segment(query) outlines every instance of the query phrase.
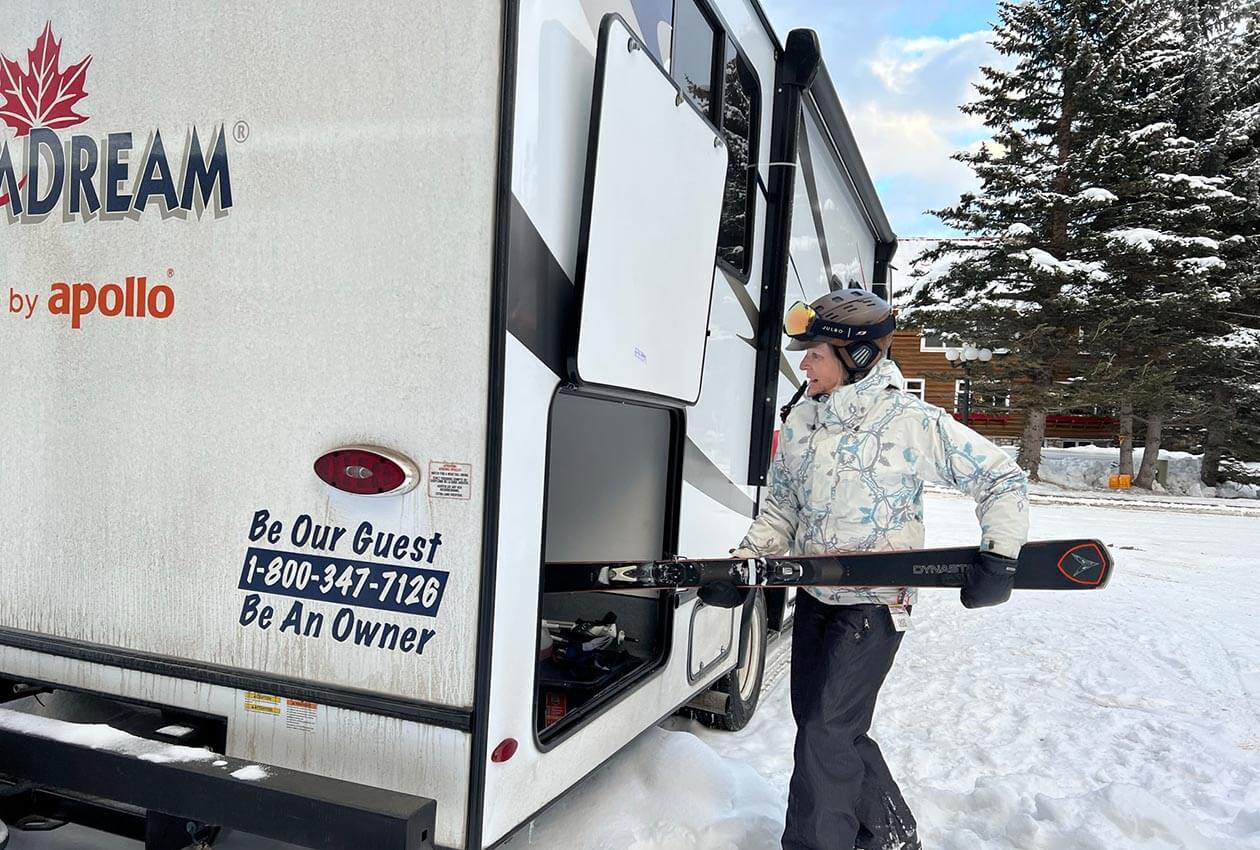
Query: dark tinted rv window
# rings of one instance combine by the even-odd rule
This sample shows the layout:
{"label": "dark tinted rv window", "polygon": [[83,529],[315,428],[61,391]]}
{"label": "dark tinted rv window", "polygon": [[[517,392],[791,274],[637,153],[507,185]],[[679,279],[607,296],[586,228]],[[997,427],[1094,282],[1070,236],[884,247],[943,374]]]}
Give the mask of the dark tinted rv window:
{"label": "dark tinted rv window", "polygon": [[722,128],[728,148],[728,168],[717,255],[741,274],[750,271],[751,231],[750,225],[754,199],[756,129],[758,125],[759,95],[756,78],[751,69],[736,51],[733,43],[728,41],[724,68],[722,118]]}
{"label": "dark tinted rv window", "polygon": [[677,0],[674,11],[671,74],[682,88],[684,93],[703,111],[712,118],[714,88],[713,83],[717,42],[715,29],[693,0]]}

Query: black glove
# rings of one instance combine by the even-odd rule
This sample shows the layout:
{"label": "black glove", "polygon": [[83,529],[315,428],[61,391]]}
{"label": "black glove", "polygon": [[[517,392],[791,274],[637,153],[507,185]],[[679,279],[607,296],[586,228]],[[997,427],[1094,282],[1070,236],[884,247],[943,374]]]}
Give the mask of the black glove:
{"label": "black glove", "polygon": [[963,606],[970,609],[998,605],[1008,600],[1014,585],[1017,561],[988,551],[980,551],[979,556],[979,564],[968,567],[961,593],[961,599]]}
{"label": "black glove", "polygon": [[698,589],[698,597],[705,605],[723,608],[734,608],[743,604],[747,595],[747,589],[738,587],[734,583],[726,581],[718,581],[701,585]]}

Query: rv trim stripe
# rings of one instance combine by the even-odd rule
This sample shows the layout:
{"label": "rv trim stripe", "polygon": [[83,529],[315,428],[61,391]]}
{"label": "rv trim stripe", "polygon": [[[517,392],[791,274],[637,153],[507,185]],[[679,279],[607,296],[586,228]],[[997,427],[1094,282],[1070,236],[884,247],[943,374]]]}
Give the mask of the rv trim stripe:
{"label": "rv trim stripe", "polygon": [[368,691],[328,685],[281,676],[269,675],[201,662],[173,658],[0,627],[0,644],[35,652],[53,654],[82,661],[162,676],[310,701],[323,705],[422,723],[469,733],[473,727],[473,714],[471,710],[411,701]]}

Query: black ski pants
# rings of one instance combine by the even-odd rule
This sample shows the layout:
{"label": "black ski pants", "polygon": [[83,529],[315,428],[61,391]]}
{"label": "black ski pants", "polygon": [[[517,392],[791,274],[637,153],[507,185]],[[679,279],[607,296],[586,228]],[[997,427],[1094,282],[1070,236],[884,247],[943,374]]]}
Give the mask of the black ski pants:
{"label": "black ski pants", "polygon": [[868,735],[876,700],[903,637],[894,627],[886,605],[831,605],[819,601],[803,590],[797,593],[791,655],[791,700],[797,731],[783,845],[784,850],[852,850],[856,848],[916,847],[916,823],[875,742]]}

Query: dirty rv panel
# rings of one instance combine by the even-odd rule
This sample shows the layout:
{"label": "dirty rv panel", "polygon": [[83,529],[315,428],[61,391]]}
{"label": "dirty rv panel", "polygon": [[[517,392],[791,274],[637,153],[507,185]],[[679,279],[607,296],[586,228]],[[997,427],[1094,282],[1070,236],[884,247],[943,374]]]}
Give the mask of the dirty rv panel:
{"label": "dirty rv panel", "polygon": [[[53,684],[223,718],[227,756],[434,798],[440,844],[460,846],[466,832],[489,405],[464,376],[490,370],[503,3],[475,0],[453,9],[386,5],[366,16],[290,2],[249,4],[235,10],[167,9],[135,3],[76,5],[72,12],[13,2],[0,9],[0,48],[26,75],[40,47],[76,79],[74,108],[51,128],[0,122],[5,161],[38,175],[15,192],[0,179],[0,273],[36,304],[28,316],[0,325],[0,427],[13,451],[0,458],[0,511],[7,519],[0,559],[0,678]],[[312,469],[318,458],[362,444],[395,451],[416,465],[421,481],[405,494],[369,497],[331,488]],[[51,192],[57,211],[39,212]]]}
{"label": "dirty rv panel", "polygon": [[[144,63],[130,61],[111,28],[168,28],[163,12],[136,6],[105,21],[90,9],[49,24],[35,7],[5,5],[3,32],[39,39],[46,25],[68,58],[86,58],[82,122],[52,135],[68,146],[90,145],[99,133],[117,149],[126,130],[153,174],[173,173],[181,155],[208,160],[220,213],[164,215],[161,194],[125,222],[91,215],[3,223],[3,267],[43,298],[33,316],[4,326],[6,400],[0,421],[15,450],[0,460],[0,505],[21,532],[0,542],[6,592],[0,600],[0,626],[85,644],[385,694],[470,709],[483,494],[475,475],[485,453],[485,404],[468,405],[459,373],[468,360],[486,363],[493,232],[498,49],[499,4],[479,1],[461,12],[458,28],[478,32],[477,47],[460,63],[403,61],[387,92],[368,68],[346,60],[343,43],[357,32],[315,16],[302,63],[258,62],[269,33],[287,30],[302,7],[277,3],[257,12],[248,32],[206,10],[180,26],[222,37],[223,52],[211,57],[175,36]],[[423,484],[405,495],[374,500],[330,489],[312,472],[315,460],[333,450],[367,441],[409,456],[423,472]],[[386,10],[361,26],[382,52],[407,55],[453,23]],[[58,313],[58,283],[70,280],[85,307],[95,286],[98,309],[70,316]],[[398,190],[399,177],[425,189],[420,203],[444,211],[422,230],[412,226],[417,198]],[[142,289],[161,311],[115,310],[113,295]],[[365,636],[395,629],[432,635],[421,650]],[[137,99],[133,69],[148,62],[184,71],[154,78]],[[137,162],[110,171],[135,200],[144,185]],[[330,109],[346,124],[344,136],[323,129]],[[446,329],[459,329],[459,346],[433,344]],[[331,173],[347,191],[335,201],[327,195]],[[274,628],[253,615],[270,607]],[[279,628],[292,613],[303,629]],[[417,586],[430,604],[408,602]],[[307,626],[312,613],[324,614],[322,627]]]}

